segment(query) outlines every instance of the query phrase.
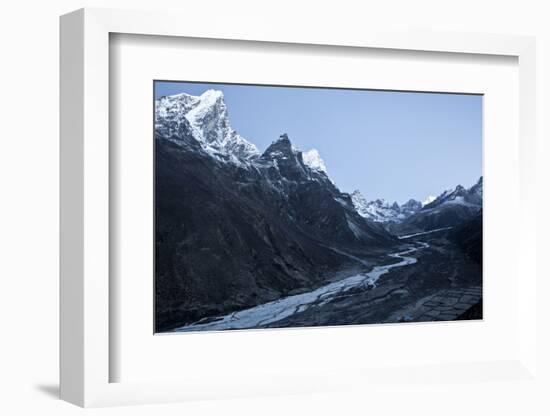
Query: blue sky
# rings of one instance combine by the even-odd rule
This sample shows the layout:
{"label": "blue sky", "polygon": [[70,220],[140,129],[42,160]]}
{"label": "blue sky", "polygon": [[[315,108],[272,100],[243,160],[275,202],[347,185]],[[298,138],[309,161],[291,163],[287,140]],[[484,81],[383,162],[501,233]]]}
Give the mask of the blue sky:
{"label": "blue sky", "polygon": [[208,89],[223,90],[232,127],[241,135],[255,144],[262,151],[283,133],[287,133],[294,146],[302,150],[317,149],[325,162],[329,175],[341,190],[347,193],[359,188],[368,200],[379,198],[402,203],[411,198],[423,200],[429,195],[436,196],[444,190],[461,184],[467,187],[473,185],[482,174],[482,96],[474,95],[307,88],[173,82],[155,82],[155,98],[183,92],[198,96]]}

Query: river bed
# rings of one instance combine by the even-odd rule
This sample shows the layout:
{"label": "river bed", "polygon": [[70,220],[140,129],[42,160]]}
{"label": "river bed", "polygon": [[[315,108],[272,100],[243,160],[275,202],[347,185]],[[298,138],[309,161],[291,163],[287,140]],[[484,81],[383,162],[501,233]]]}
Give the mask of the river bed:
{"label": "river bed", "polygon": [[376,266],[368,272],[361,273],[327,284],[312,291],[290,296],[218,317],[210,317],[202,319],[196,322],[173,330],[175,332],[206,331],[216,331],[232,329],[245,329],[258,328],[284,319],[294,314],[300,313],[314,306],[321,306],[329,302],[333,299],[352,289],[364,288],[366,290],[374,288],[381,277],[392,269],[406,266],[416,263],[417,259],[409,255],[421,249],[429,248],[429,244],[422,242],[416,242],[414,246],[402,251],[388,254],[389,257],[402,260],[392,264]]}

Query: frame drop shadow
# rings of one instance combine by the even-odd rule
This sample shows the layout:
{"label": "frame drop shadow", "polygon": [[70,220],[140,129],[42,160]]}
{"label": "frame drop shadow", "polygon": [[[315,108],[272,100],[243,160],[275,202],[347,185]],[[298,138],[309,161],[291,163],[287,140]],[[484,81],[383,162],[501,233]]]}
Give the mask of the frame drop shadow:
{"label": "frame drop shadow", "polygon": [[36,390],[51,398],[55,399],[59,399],[59,395],[60,393],[58,384],[38,384],[34,386]]}

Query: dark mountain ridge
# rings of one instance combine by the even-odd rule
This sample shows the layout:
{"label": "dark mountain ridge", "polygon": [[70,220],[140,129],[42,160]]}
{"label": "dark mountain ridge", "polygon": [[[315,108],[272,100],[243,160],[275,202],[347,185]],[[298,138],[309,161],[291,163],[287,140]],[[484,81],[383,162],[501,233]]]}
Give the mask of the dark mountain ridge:
{"label": "dark mountain ridge", "polygon": [[481,177],[478,182],[468,189],[460,185],[439,195],[434,201],[424,206],[419,210],[399,224],[392,227],[391,231],[397,235],[434,230],[440,228],[455,227],[475,217],[482,210],[483,194],[483,178]]}

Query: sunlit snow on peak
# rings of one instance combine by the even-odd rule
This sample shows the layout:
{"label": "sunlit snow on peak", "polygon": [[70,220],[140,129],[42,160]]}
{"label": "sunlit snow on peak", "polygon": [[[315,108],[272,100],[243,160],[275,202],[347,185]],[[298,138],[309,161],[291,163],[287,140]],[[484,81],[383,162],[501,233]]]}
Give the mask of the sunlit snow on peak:
{"label": "sunlit snow on peak", "polygon": [[241,160],[249,160],[258,156],[259,152],[256,146],[239,135],[230,125],[227,108],[222,90],[208,89],[199,96],[190,95],[183,93],[162,97],[156,101],[156,126],[165,130],[169,136],[177,135],[181,125],[188,122],[195,138],[200,142],[205,150],[213,155],[222,154],[229,156],[230,160],[239,164]]}
{"label": "sunlit snow on peak", "polygon": [[315,170],[321,171],[327,173],[327,168],[319,153],[317,149],[311,149],[302,153],[302,157],[305,164],[309,167]]}
{"label": "sunlit snow on peak", "polygon": [[428,204],[432,202],[437,198],[434,196],[430,195],[422,202],[422,206],[428,205]]}
{"label": "sunlit snow on peak", "polygon": [[200,96],[201,100],[210,100],[214,101],[224,97],[223,91],[219,90],[210,89],[206,91]]}

